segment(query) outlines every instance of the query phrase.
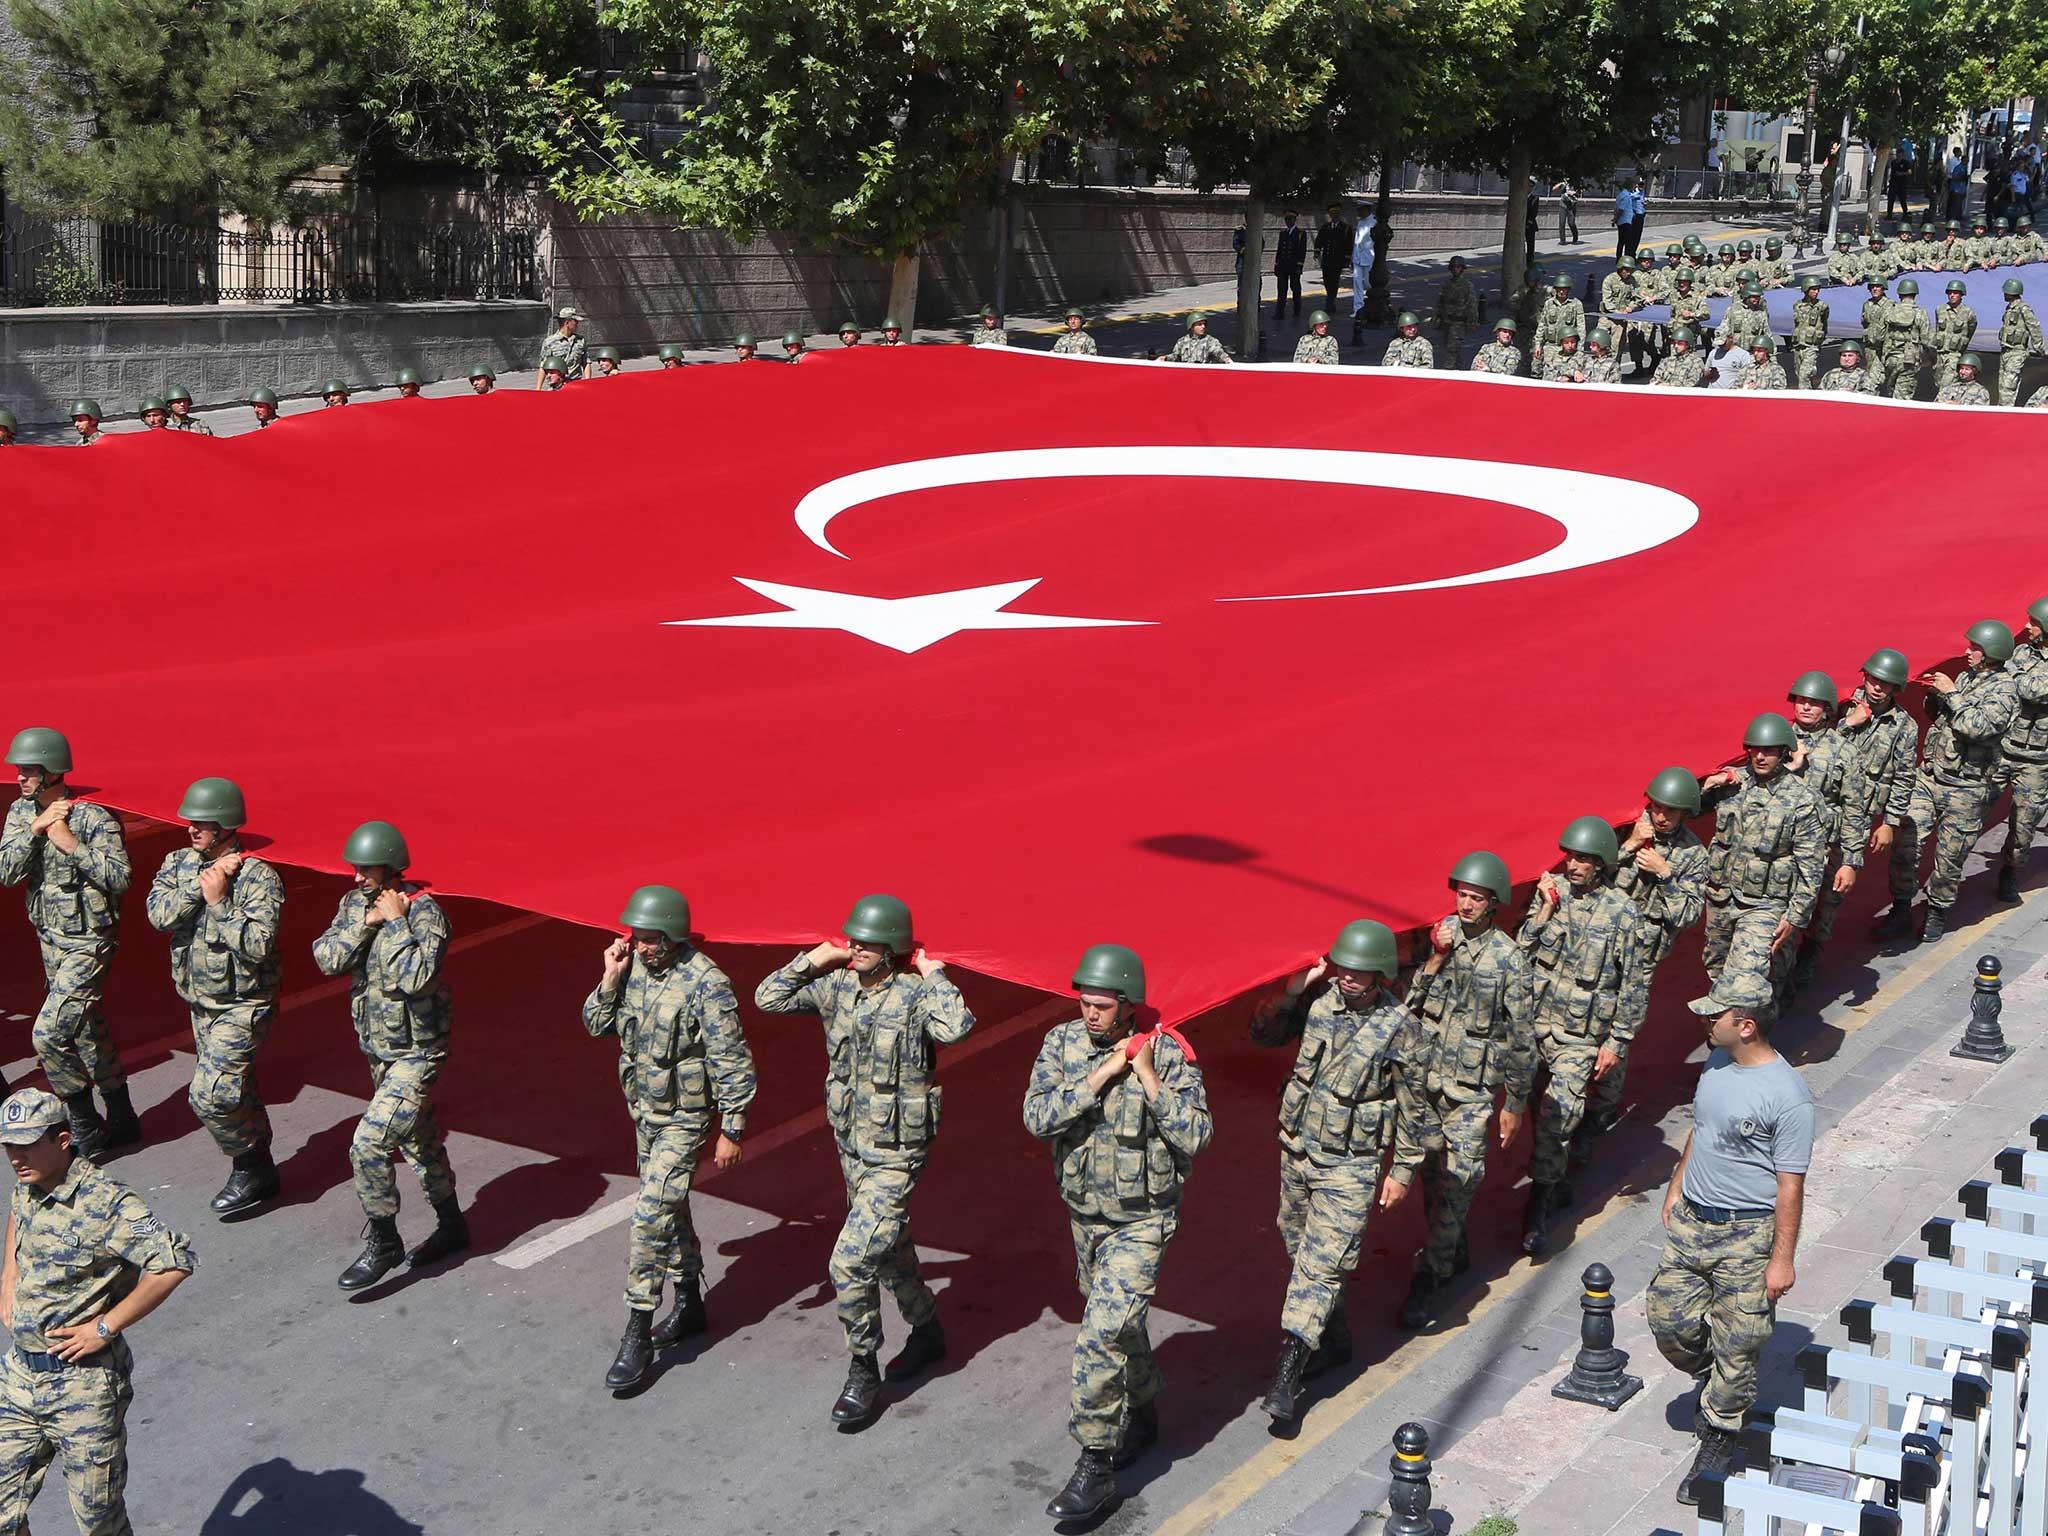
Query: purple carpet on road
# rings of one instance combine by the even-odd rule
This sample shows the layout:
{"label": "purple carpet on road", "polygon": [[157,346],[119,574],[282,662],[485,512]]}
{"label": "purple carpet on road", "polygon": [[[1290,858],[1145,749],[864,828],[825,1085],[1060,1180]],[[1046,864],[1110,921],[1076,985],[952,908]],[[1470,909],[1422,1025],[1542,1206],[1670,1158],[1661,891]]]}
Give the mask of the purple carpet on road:
{"label": "purple carpet on road", "polygon": [[[1967,290],[1963,301],[1977,313],[1977,343],[1995,347],[1999,320],[2005,305],[2001,287],[2007,278],[2017,276],[2025,286],[2024,298],[2040,313],[2048,312],[2048,262],[1960,274]],[[1861,336],[1861,306],[1868,293],[1867,287],[1828,286],[1819,295],[1829,310],[1831,336]],[[1789,335],[1800,289],[1791,287],[1765,291],[1764,300],[1774,331],[1782,338]],[[1944,306],[1947,282],[1960,275],[1948,272],[1911,272],[1900,275],[1914,277],[1921,287],[1916,302],[1931,312]],[[1630,320],[1665,323],[1671,318],[1669,305],[1649,305],[1626,316],[1608,316],[1609,321]],[[1709,297],[1710,323],[1717,325],[1732,300],[1718,297]],[[1896,296],[1896,279],[1889,289]]]}

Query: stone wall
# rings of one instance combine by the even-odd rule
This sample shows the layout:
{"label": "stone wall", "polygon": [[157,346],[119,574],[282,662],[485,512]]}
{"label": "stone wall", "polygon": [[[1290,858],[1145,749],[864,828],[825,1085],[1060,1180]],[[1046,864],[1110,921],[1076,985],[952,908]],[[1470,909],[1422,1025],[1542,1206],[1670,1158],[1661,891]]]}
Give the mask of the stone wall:
{"label": "stone wall", "polygon": [[399,305],[144,307],[0,309],[0,398],[25,422],[62,420],[78,395],[97,399],[110,416],[132,415],[141,399],[178,383],[188,388],[202,407],[243,400],[250,389],[268,385],[282,396],[314,394],[328,376],[345,376],[352,384],[389,383],[399,367],[415,366],[430,377],[455,377],[478,361],[502,371],[530,368],[547,325],[545,306],[537,301],[450,301]]}

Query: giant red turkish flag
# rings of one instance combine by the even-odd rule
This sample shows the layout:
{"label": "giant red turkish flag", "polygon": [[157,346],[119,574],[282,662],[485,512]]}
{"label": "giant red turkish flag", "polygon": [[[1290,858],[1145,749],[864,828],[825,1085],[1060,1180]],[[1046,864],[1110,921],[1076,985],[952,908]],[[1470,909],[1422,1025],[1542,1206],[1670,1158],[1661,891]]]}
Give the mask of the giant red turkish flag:
{"label": "giant red turkish flag", "polygon": [[[1962,628],[1986,614],[2013,620],[2048,586],[2048,543],[2030,483],[2048,416],[1807,396],[1557,387],[1442,373],[1172,367],[953,348],[865,349],[803,361],[635,374],[538,394],[351,405],[229,440],[160,433],[0,456],[12,537],[1,583],[11,642],[0,730],[50,723],[71,734],[79,783],[110,804],[167,817],[194,776],[237,778],[274,856],[331,869],[356,821],[396,821],[433,886],[605,926],[637,883],[677,884],[714,940],[811,942],[871,889],[905,896],[931,949],[974,969],[1061,990],[1082,947],[1115,939],[1143,953],[1162,1014],[1175,1020],[1303,962],[1357,915],[1413,926],[1442,913],[1448,865],[1471,847],[1496,848],[1523,879],[1552,862],[1563,823],[1587,811],[1626,820],[1656,768],[1716,764],[1802,670],[1828,668],[1846,689],[1870,648],[1900,646],[1918,670],[1958,652]],[[1932,494],[1919,465],[1969,466],[1968,495]]]}

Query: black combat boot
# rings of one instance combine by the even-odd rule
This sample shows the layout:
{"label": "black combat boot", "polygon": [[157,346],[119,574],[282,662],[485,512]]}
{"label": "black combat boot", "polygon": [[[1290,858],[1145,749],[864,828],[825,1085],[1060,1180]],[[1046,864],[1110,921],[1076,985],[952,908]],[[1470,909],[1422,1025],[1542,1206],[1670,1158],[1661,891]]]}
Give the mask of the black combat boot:
{"label": "black combat boot", "polygon": [[607,1371],[604,1380],[605,1387],[615,1392],[625,1391],[639,1385],[645,1378],[652,1365],[653,1347],[651,1335],[652,1310],[629,1309],[627,1322],[614,1359]]}
{"label": "black combat boot", "polygon": [[232,1161],[232,1170],[226,1182],[209,1203],[215,1214],[223,1218],[251,1209],[276,1196],[280,1188],[279,1174],[267,1148],[257,1148],[236,1155]]}
{"label": "black combat boot", "polygon": [[2009,902],[2018,902],[2021,898],[2018,886],[2017,870],[2012,864],[2002,863],[1999,868],[1997,889],[1998,899]]}
{"label": "black combat boot", "polygon": [[107,1145],[107,1127],[94,1105],[90,1089],[81,1093],[63,1097],[62,1102],[66,1112],[74,1155],[96,1163],[104,1153]]}
{"label": "black combat boot", "polygon": [[1440,1288],[1433,1272],[1424,1265],[1416,1270],[1411,1283],[1411,1287],[1399,1314],[1399,1322],[1404,1327],[1418,1331],[1433,1326],[1437,1320],[1436,1292]]}
{"label": "black combat boot", "polygon": [[1116,1501],[1116,1487],[1110,1452],[1084,1449],[1067,1484],[1047,1507],[1047,1514],[1059,1522],[1086,1522],[1099,1516]]}
{"label": "black combat boot", "polygon": [[1130,1408],[1117,1448],[1112,1457],[1112,1469],[1120,1470],[1134,1464],[1148,1447],[1156,1443],[1158,1436],[1158,1414],[1155,1400]]}
{"label": "black combat boot", "polygon": [[1912,898],[1908,896],[1895,898],[1885,914],[1874,927],[1872,936],[1880,940],[1890,940],[1908,937],[1912,934],[1911,912]]}
{"label": "black combat boot", "polygon": [[452,1197],[444,1202],[437,1202],[434,1207],[437,1217],[436,1226],[421,1243],[414,1247],[407,1256],[409,1267],[418,1268],[467,1249],[470,1245],[470,1237],[465,1218],[456,1199]]}
{"label": "black combat boot", "polygon": [[1725,1476],[1731,1467],[1738,1441],[1736,1436],[1713,1427],[1703,1419],[1696,1419],[1699,1447],[1693,1464],[1677,1490],[1677,1503],[1691,1507],[1698,1503],[1697,1481],[1705,1474],[1717,1473]]}
{"label": "black combat boot", "polygon": [[1522,1238],[1522,1250],[1531,1257],[1540,1257],[1547,1253],[1549,1246],[1549,1218],[1552,1207],[1552,1186],[1544,1184],[1532,1184],[1524,1215]]}
{"label": "black combat boot", "polygon": [[1935,906],[1930,902],[1927,907],[1920,940],[1924,943],[1931,943],[1940,939],[1946,931],[1948,913],[1948,909]]}
{"label": "black combat boot", "polygon": [[700,1278],[694,1276],[679,1283],[673,1307],[654,1327],[651,1337],[656,1348],[670,1348],[684,1338],[704,1332],[708,1325],[706,1310],[701,1295]]}
{"label": "black combat boot", "polygon": [[399,1236],[395,1217],[371,1217],[364,1227],[368,1240],[362,1254],[339,1276],[338,1285],[346,1291],[355,1291],[372,1285],[398,1266],[405,1256],[404,1246]]}
{"label": "black combat boot", "polygon": [[875,1353],[854,1355],[845,1385],[831,1408],[831,1419],[835,1424],[852,1427],[865,1425],[874,1418],[877,1408],[881,1380]]}
{"label": "black combat boot", "polygon": [[1297,1402],[1304,1368],[1310,1352],[1308,1344],[1292,1332],[1284,1334],[1272,1385],[1261,1404],[1262,1410],[1277,1423],[1291,1423],[1297,1416]]}
{"label": "black combat boot", "polygon": [[912,1379],[946,1355],[946,1337],[937,1319],[933,1318],[913,1327],[908,1336],[904,1348],[888,1364],[885,1378],[893,1383]]}
{"label": "black combat boot", "polygon": [[113,1088],[102,1088],[101,1094],[106,1106],[106,1127],[105,1146],[108,1151],[139,1144],[142,1139],[139,1121],[131,1101],[129,1090],[124,1084]]}

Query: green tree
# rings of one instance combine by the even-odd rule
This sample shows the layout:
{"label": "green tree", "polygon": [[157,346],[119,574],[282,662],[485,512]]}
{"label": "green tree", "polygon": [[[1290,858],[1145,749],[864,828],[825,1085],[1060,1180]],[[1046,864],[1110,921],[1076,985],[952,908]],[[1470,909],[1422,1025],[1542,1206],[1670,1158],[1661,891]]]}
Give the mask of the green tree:
{"label": "green tree", "polygon": [[33,206],[112,219],[166,210],[189,216],[228,210],[263,219],[285,213],[291,181],[334,156],[340,17],[330,0],[9,0],[10,16],[35,56],[0,73],[0,151],[14,196]]}

